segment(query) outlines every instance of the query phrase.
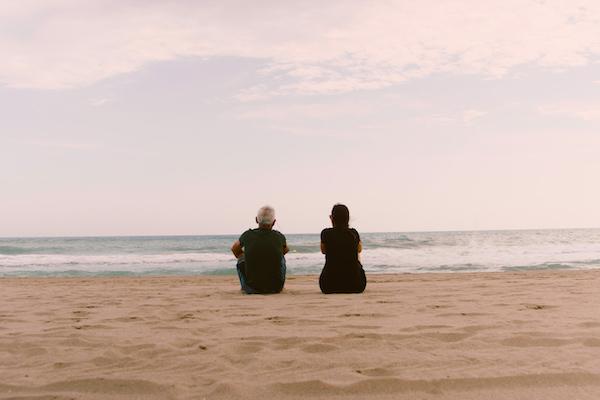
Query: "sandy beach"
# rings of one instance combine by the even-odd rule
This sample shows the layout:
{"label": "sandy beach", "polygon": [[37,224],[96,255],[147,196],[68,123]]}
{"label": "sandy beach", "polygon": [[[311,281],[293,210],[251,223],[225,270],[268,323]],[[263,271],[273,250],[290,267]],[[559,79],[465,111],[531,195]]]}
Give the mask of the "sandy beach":
{"label": "sandy beach", "polygon": [[599,399],[600,393],[600,270],[504,273],[370,275],[367,290],[363,295],[321,295],[314,276],[290,276],[283,294],[266,296],[247,296],[239,293],[236,277],[52,278],[0,278],[0,399],[305,399],[338,398],[365,399]]}

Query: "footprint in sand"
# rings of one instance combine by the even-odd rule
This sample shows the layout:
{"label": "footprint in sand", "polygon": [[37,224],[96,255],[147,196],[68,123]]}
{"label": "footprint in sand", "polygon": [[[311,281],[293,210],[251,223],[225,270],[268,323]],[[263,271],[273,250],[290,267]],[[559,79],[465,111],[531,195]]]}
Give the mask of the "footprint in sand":
{"label": "footprint in sand", "polygon": [[588,338],[583,341],[583,345],[587,346],[588,347],[600,347],[600,338]]}
{"label": "footprint in sand", "polygon": [[178,317],[178,319],[182,320],[195,319],[194,314],[190,313],[186,313],[184,314],[180,314]]}
{"label": "footprint in sand", "polygon": [[[47,397],[34,397],[37,398],[62,398],[53,394],[63,392],[73,392],[81,394],[81,398],[88,398],[92,397],[96,398],[100,396],[107,398],[124,396],[131,397],[133,393],[141,398],[150,399],[158,398],[163,399],[174,399],[173,389],[168,386],[155,383],[150,381],[131,379],[87,378],[89,379],[76,379],[51,383],[43,386],[33,387],[27,387],[23,389],[28,393],[33,390],[45,393],[51,393],[54,395]],[[16,392],[21,388],[17,388]]]}
{"label": "footprint in sand", "polygon": [[492,314],[486,313],[466,312],[461,312],[459,313],[449,313],[439,314],[435,316],[438,317],[442,317],[440,318],[449,317],[481,317],[486,316]]}
{"label": "footprint in sand", "polygon": [[113,329],[113,327],[101,324],[98,324],[94,325],[74,325],[73,328],[78,330],[85,329]]}
{"label": "footprint in sand", "polygon": [[566,345],[572,342],[568,340],[556,338],[546,337],[516,336],[506,339],[502,340],[500,343],[506,346],[517,347],[558,347]]}
{"label": "footprint in sand", "polygon": [[262,342],[249,342],[238,345],[236,348],[237,348],[236,352],[239,354],[251,354],[261,352],[264,347],[264,343]]}
{"label": "footprint in sand", "polygon": [[448,308],[451,306],[447,305],[442,305],[434,304],[432,305],[427,305],[427,308],[434,309],[441,309]]}
{"label": "footprint in sand", "polygon": [[355,317],[376,318],[381,318],[389,316],[385,314],[373,313],[346,313],[338,316],[344,318]]}
{"label": "footprint in sand", "polygon": [[287,325],[294,324],[295,322],[288,318],[283,317],[279,316],[274,316],[270,317],[266,317],[265,320],[269,321],[272,323],[276,324]]}
{"label": "footprint in sand", "polygon": [[578,324],[579,327],[588,328],[593,328],[600,327],[600,322],[594,321],[588,321],[586,322],[585,322]]}
{"label": "footprint in sand", "polygon": [[395,375],[393,371],[383,368],[371,368],[369,369],[363,369],[365,370],[358,369],[354,371],[357,373],[365,376],[376,377],[382,377],[391,376]]}
{"label": "footprint in sand", "polygon": [[340,328],[357,330],[368,329],[374,330],[375,329],[379,329],[383,328],[381,326],[369,325],[339,325]]}
{"label": "footprint in sand", "polygon": [[332,345],[317,343],[319,344],[310,344],[302,347],[302,351],[306,352],[307,353],[316,353],[329,352],[333,351],[337,349],[337,347]]}
{"label": "footprint in sand", "polygon": [[457,342],[465,339],[473,335],[469,333],[447,333],[436,332],[432,333],[426,333],[420,336],[426,337],[440,341],[448,343],[453,342]]}
{"label": "footprint in sand", "polygon": [[538,304],[522,304],[525,308],[535,310],[544,310],[548,309],[557,308],[557,306],[548,305]]}
{"label": "footprint in sand", "polygon": [[399,330],[405,332],[412,332],[426,330],[436,330],[440,329],[451,328],[451,326],[447,325],[416,325],[414,326],[409,327],[405,328]]}

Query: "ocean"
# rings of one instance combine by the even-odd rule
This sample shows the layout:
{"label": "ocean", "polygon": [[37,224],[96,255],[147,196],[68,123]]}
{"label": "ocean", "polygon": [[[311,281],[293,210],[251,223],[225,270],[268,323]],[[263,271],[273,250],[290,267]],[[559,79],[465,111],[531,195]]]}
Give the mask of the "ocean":
{"label": "ocean", "polygon": [[[367,273],[509,271],[563,269],[585,269],[600,268],[600,229],[574,229],[569,230],[466,231],[462,232],[368,233],[362,233],[363,250],[361,259]],[[235,273],[235,260],[229,249],[237,235],[213,236],[80,237],[24,238],[0,238],[0,276],[105,276],[128,275],[226,275]],[[289,274],[319,274],[325,257],[319,252],[319,234],[288,234],[287,239],[291,251],[286,257]]]}

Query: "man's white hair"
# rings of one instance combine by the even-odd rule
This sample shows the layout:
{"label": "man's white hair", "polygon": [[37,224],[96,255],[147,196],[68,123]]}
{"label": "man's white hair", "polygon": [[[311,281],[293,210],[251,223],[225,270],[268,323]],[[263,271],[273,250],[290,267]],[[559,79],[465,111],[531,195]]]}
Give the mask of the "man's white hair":
{"label": "man's white hair", "polygon": [[256,218],[259,225],[272,225],[275,220],[275,211],[273,207],[267,205],[260,208],[257,213],[257,217]]}

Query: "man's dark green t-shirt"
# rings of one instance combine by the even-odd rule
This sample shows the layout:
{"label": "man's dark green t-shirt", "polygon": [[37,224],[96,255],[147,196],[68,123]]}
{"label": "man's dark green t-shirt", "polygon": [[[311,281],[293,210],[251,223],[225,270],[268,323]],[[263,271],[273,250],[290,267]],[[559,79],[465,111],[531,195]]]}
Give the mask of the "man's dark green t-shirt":
{"label": "man's dark green t-shirt", "polygon": [[283,255],[283,250],[286,245],[286,239],[284,235],[278,231],[274,230],[257,228],[259,229],[249,229],[242,234],[239,239],[241,245],[244,249],[245,261],[246,266],[245,268],[247,284],[254,289],[267,292],[281,290],[284,279],[281,266]]}

